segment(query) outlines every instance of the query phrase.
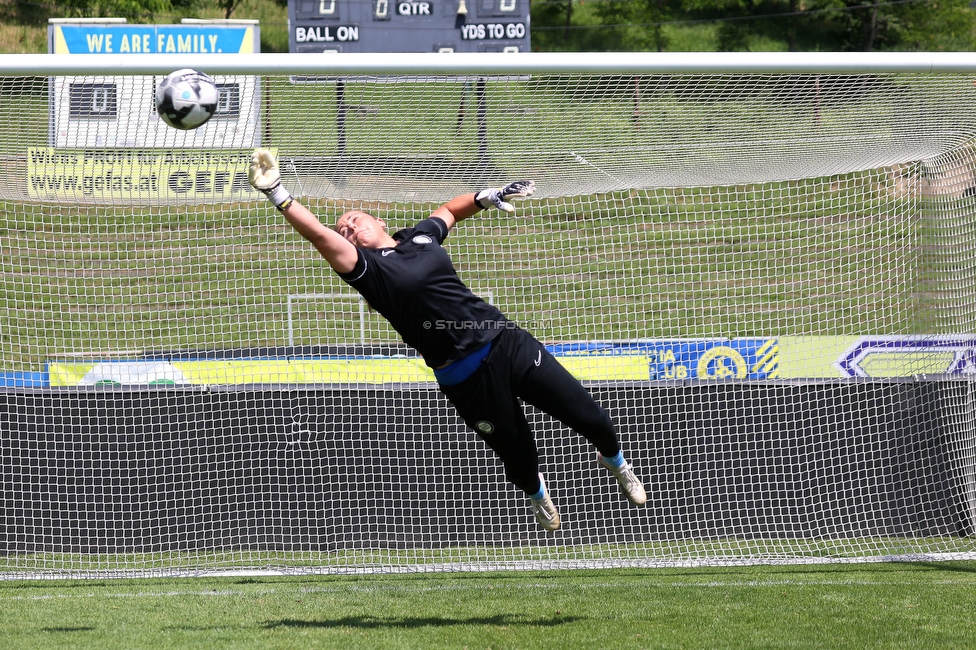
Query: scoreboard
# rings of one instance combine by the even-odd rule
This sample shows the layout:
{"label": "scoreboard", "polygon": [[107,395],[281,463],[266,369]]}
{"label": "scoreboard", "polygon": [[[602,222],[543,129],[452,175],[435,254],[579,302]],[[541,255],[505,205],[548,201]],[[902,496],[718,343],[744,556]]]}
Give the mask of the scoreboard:
{"label": "scoreboard", "polygon": [[288,0],[290,52],[316,53],[321,52],[516,52],[529,51],[529,0]]}

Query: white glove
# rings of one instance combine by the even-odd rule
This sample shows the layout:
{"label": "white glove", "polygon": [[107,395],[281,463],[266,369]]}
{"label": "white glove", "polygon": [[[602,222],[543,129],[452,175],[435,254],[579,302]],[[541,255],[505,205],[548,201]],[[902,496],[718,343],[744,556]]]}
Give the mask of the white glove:
{"label": "white glove", "polygon": [[533,194],[534,190],[534,181],[516,181],[508,184],[500,188],[493,188],[482,190],[476,194],[474,200],[477,205],[483,209],[487,208],[489,204],[493,205],[499,209],[510,213],[515,211],[515,207],[509,201],[510,199],[527,197]]}
{"label": "white glove", "polygon": [[280,184],[280,173],[276,159],[270,151],[262,148],[258,148],[253,151],[248,174],[248,178],[251,185],[266,195],[278,210],[285,210],[294,200],[288,191]]}

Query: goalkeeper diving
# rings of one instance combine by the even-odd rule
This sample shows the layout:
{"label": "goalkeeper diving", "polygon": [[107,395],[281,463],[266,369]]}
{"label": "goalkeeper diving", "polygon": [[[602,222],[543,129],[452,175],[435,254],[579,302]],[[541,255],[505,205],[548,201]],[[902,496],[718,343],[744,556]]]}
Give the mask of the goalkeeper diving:
{"label": "goalkeeper diving", "polygon": [[519,399],[541,409],[585,437],[597,448],[596,463],[610,471],[631,503],[642,506],[647,500],[643,486],[621,451],[613,422],[577,379],[562,367],[541,343],[471,291],[457,276],[451,259],[441,244],[455,225],[490,207],[514,213],[513,201],[533,194],[533,181],[515,181],[504,186],[461,195],[446,202],[414,226],[389,234],[383,221],[359,209],[343,213],[332,228],[326,226],[282,186],[278,164],[269,150],[255,149],[248,174],[251,184],[266,195],[290,225],[314,246],[337,274],[362,295],[368,304],[388,320],[406,344],[416,349],[433,372],[442,390],[465,423],[496,453],[504,466],[507,479],[528,495],[533,513],[543,529],[555,531],[561,520],[540,472],[537,446]]}

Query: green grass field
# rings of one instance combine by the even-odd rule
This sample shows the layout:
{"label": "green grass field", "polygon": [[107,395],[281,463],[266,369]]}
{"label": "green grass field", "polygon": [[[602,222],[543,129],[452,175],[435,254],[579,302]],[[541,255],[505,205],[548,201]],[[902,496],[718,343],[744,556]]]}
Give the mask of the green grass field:
{"label": "green grass field", "polygon": [[809,566],[443,574],[394,576],[331,576],[0,582],[0,648],[108,648],[434,648],[970,648],[976,641],[976,561]]}

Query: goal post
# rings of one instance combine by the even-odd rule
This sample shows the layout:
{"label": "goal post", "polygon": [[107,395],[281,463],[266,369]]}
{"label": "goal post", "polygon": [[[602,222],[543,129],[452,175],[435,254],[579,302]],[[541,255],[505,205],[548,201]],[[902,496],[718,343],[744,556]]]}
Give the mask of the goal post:
{"label": "goal post", "polygon": [[[164,575],[228,572],[388,572],[973,558],[976,529],[976,432],[972,377],[976,369],[976,62],[974,54],[584,54],[0,56],[0,247],[0,476],[0,577]],[[455,414],[424,364],[246,181],[251,146],[270,147],[280,159],[284,185],[328,223],[352,207],[379,215],[393,230],[411,226],[454,195],[531,177],[538,190],[510,216],[486,212],[459,225],[445,242],[462,280],[541,341],[604,404],[649,495],[646,508],[633,508],[621,497],[583,438],[528,406],[549,490],[564,522],[555,534],[542,531],[494,456]],[[208,73],[227,94],[223,112],[191,135],[153,139],[148,99],[162,75],[187,66]]]}

